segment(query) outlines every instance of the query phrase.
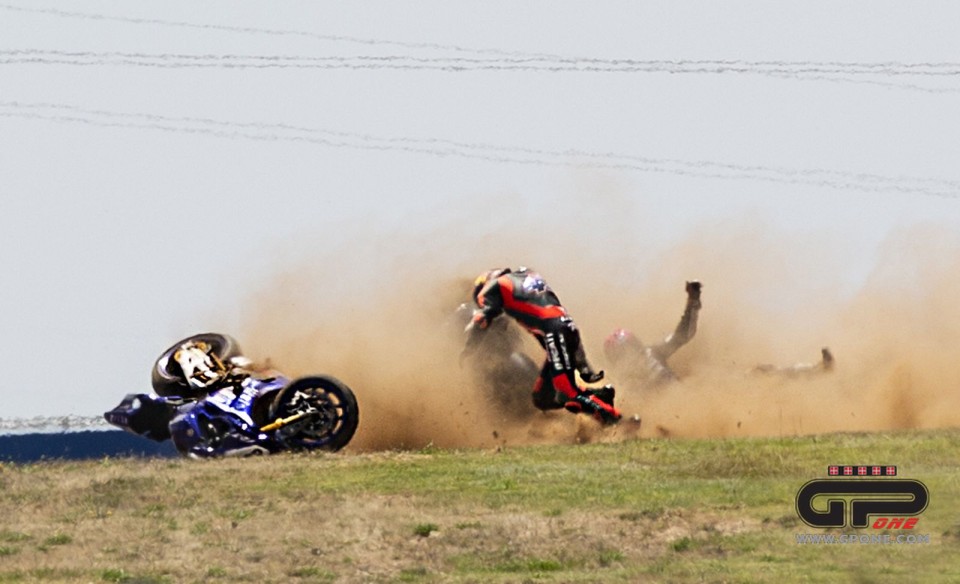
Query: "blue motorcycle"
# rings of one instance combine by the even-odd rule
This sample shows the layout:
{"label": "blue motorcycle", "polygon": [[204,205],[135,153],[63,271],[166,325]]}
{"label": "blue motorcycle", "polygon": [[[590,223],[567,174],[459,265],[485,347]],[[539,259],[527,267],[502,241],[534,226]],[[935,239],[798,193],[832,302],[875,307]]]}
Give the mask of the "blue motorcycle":
{"label": "blue motorcycle", "polygon": [[[347,445],[355,433],[359,422],[359,410],[355,396],[348,386],[332,376],[324,375],[291,379],[273,370],[251,371],[233,338],[215,333],[205,333],[187,338],[172,346],[156,361],[153,374],[153,394],[128,394],[118,406],[103,415],[108,422],[127,431],[157,441],[171,439],[179,452],[193,458],[266,454],[292,450],[316,450],[337,451]],[[190,384],[182,367],[175,357],[184,347],[201,345],[220,374],[209,378],[214,380],[203,388]]]}

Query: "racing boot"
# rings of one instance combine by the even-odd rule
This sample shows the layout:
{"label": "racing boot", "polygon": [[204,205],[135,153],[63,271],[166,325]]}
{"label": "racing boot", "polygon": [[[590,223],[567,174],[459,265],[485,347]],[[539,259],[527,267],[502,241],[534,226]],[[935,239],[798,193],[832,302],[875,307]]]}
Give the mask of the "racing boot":
{"label": "racing boot", "polygon": [[577,372],[582,380],[587,384],[598,382],[604,378],[604,370],[597,371],[593,369],[587,360],[582,344],[577,347],[575,354]]}
{"label": "racing boot", "polygon": [[688,281],[685,286],[685,290],[688,296],[688,301],[692,307],[699,309],[702,305],[700,300],[702,284],[698,281]]}
{"label": "racing boot", "polygon": [[599,400],[602,404],[593,415],[604,425],[618,423],[621,418],[621,414],[614,405],[615,389],[612,385],[607,384],[600,388],[588,390],[595,400]]}
{"label": "racing boot", "polygon": [[605,374],[603,370],[597,371],[593,370],[587,363],[586,365],[582,365],[578,368],[578,372],[582,380],[586,383],[594,383],[602,380]]}
{"label": "racing boot", "polygon": [[594,418],[604,425],[614,425],[619,423],[623,415],[615,408],[606,409],[602,408],[594,412]]}
{"label": "racing boot", "polygon": [[[565,409],[573,413],[586,413],[590,414],[603,424],[606,425],[615,424],[620,421],[622,414],[612,404],[614,391],[612,386],[606,386],[596,390],[588,390],[581,393],[571,400],[564,404]],[[602,400],[598,395],[599,393],[610,400],[610,404]]]}
{"label": "racing boot", "polygon": [[585,390],[590,394],[610,406],[614,406],[615,389],[612,385],[608,384],[600,388]]}

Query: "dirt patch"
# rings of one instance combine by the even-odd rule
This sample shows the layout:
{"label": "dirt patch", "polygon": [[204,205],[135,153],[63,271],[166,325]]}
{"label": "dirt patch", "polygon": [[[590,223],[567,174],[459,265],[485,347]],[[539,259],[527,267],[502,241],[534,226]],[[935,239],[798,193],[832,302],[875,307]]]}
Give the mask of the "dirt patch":
{"label": "dirt patch", "polygon": [[[955,234],[927,226],[892,235],[868,276],[852,284],[841,256],[842,238],[792,236],[758,230],[755,225],[723,225],[700,230],[681,244],[654,254],[638,238],[618,240],[574,232],[555,246],[544,246],[541,234],[520,230],[505,218],[503,227],[472,239],[460,233],[434,232],[414,237],[392,235],[303,255],[277,267],[269,288],[252,294],[248,319],[235,333],[252,357],[265,358],[294,375],[318,372],[336,374],[357,391],[363,417],[352,450],[419,448],[429,444],[448,447],[487,447],[499,444],[612,440],[654,436],[773,436],[842,431],[945,427],[960,423],[960,396],[952,389],[960,378],[960,307],[954,292],[960,283],[960,242]],[[612,370],[609,380],[618,386],[618,406],[644,420],[640,428],[601,429],[560,411],[517,424],[490,410],[457,362],[463,336],[450,319],[454,307],[464,300],[471,276],[490,267],[524,264],[539,270],[555,288],[579,324],[590,357],[603,368],[602,339],[617,326],[628,327],[649,343],[660,339],[675,326],[683,307],[685,280],[696,278],[705,283],[699,333],[670,361],[682,381],[659,391],[621,384]],[[747,373],[757,363],[787,364],[819,359],[822,346],[830,346],[837,360],[834,372],[827,376],[793,379]],[[528,352],[539,361],[543,351],[531,344]]]}

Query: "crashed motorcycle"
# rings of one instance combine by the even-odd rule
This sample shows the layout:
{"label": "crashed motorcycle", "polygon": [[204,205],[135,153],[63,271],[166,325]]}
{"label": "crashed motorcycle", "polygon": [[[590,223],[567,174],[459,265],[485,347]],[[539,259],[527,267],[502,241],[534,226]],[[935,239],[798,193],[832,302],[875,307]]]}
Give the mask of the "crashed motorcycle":
{"label": "crashed motorcycle", "polygon": [[[345,384],[329,374],[292,379],[274,370],[251,371],[235,340],[225,334],[205,333],[189,337],[171,346],[155,361],[152,378],[153,393],[128,394],[119,405],[103,415],[108,422],[129,432],[157,441],[171,439],[180,453],[192,458],[269,454],[293,450],[314,450],[337,451],[346,446],[355,434],[359,421],[359,410],[353,391]],[[189,384],[174,356],[180,348],[193,343],[201,343],[210,348],[210,356],[228,372],[223,379],[208,387],[198,388]]]}

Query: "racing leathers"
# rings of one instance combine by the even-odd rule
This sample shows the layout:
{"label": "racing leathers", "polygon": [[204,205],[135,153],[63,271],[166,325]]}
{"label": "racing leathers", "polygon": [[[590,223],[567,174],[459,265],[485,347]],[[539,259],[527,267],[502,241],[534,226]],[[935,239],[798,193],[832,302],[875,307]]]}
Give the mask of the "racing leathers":
{"label": "racing leathers", "polygon": [[677,379],[676,373],[667,365],[668,358],[693,338],[696,333],[701,302],[700,297],[702,287],[700,282],[690,281],[685,284],[687,299],[683,314],[675,329],[661,342],[655,345],[646,346],[630,332],[624,329],[617,329],[606,338],[604,344],[605,355],[612,366],[627,378],[629,384],[645,388],[655,388]]}
{"label": "racing leathers", "polygon": [[613,405],[615,391],[611,385],[598,389],[586,389],[579,386],[576,377],[578,371],[585,382],[590,383],[601,380],[604,373],[594,371],[588,364],[577,327],[556,295],[539,274],[520,267],[516,272],[508,269],[492,271],[479,279],[475,299],[478,308],[466,330],[468,334],[464,354],[468,354],[476,348],[484,333],[495,319],[504,313],[511,317],[534,336],[547,353],[546,359],[533,389],[533,404],[541,410],[565,408],[570,412],[591,414],[603,423],[616,423],[622,416]]}

